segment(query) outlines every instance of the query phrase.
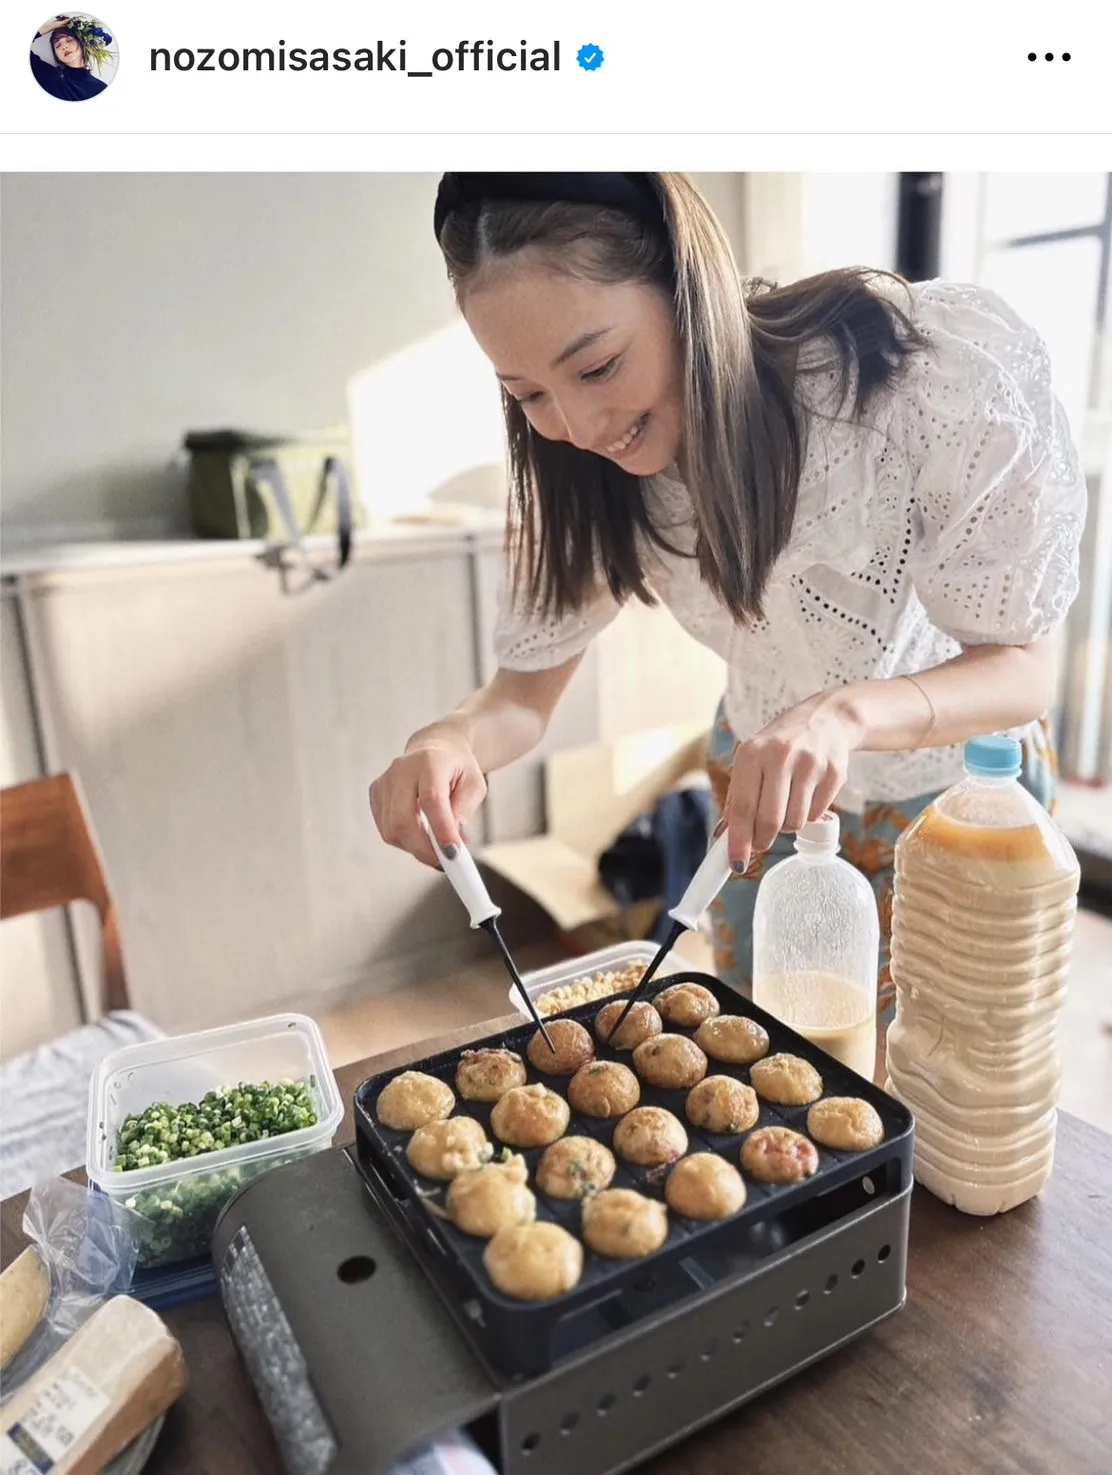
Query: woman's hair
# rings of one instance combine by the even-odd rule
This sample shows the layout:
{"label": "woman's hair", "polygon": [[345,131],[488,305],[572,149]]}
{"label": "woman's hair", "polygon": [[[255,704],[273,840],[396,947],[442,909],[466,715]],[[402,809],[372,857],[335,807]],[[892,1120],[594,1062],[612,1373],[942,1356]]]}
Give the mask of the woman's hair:
{"label": "woman's hair", "polygon": [[[680,470],[693,503],[696,525],[695,555],[702,578],[739,622],[760,619],[768,575],[791,536],[805,444],[792,387],[797,373],[837,371],[841,409],[854,386],[852,413],[860,415],[875,390],[894,383],[902,360],[923,342],[906,315],[870,287],[870,279],[892,274],[850,270],[829,272],[785,287],[743,281],[726,238],[702,195],[683,174],[649,175],[661,198],[666,231],[622,211],[592,204],[483,201],[449,213],[438,238],[459,303],[490,266],[530,247],[549,268],[604,284],[642,283],[665,291],[672,304],[682,368],[683,424]],[[537,435],[518,402],[502,390],[510,458],[511,498],[508,538],[514,593],[547,618],[581,608],[597,591],[600,572],[615,599],[656,604],[642,567],[641,539],[678,553],[652,525],[640,479],[599,455]],[[830,349],[815,362],[796,366],[797,355],[816,344]]]}
{"label": "woman's hair", "polygon": [[56,27],[52,34],[52,49],[55,55],[58,41],[66,36],[74,41],[80,49],[84,66],[89,68],[89,55],[84,42],[73,30],[67,27]]}

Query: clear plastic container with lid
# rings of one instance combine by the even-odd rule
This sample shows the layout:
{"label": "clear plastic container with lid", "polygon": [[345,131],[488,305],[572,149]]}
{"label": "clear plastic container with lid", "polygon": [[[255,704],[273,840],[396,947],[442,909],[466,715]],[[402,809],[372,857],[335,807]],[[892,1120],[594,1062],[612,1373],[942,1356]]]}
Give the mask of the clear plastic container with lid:
{"label": "clear plastic container with lid", "polygon": [[796,854],[774,865],[760,881],[753,922],[753,1001],[866,1079],[873,1080],[876,1054],[876,999],[879,958],[879,917],[875,893],[865,877],[839,855],[840,826],[836,815],[829,813],[799,830],[795,842]]}
{"label": "clear plastic container with lid", "polygon": [[1019,784],[1022,756],[1020,743],[1006,735],[973,740],[965,746],[965,777],[930,804],[900,837],[895,850],[892,955],[897,1014],[886,1039],[887,1088],[916,1115],[916,1177],[929,1191],[967,1213],[985,1215],[1006,1211],[1038,1194],[1052,1173],[1060,1076],[1056,1029],[1066,985],[1080,873],[1073,849],[1042,806]]}
{"label": "clear plastic container with lid", "polygon": [[[209,1254],[213,1227],[225,1203],[248,1182],[265,1171],[329,1147],[345,1112],[319,1026],[308,1016],[289,1013],[124,1047],[102,1059],[90,1082],[86,1169],[91,1184],[140,1216],[133,1226],[141,1272],[177,1265]],[[300,1129],[150,1167],[121,1172],[115,1168],[119,1132],[127,1118],[159,1102],[174,1106],[199,1102],[210,1092],[245,1084],[287,1081],[307,1083],[317,1121]]]}

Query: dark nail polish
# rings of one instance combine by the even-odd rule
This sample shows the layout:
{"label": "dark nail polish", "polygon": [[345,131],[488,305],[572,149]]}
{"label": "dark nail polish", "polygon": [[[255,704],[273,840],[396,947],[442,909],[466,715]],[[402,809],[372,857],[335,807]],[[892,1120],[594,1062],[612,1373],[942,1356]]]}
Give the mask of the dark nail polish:
{"label": "dark nail polish", "polygon": [[458,853],[458,847],[453,844],[443,847],[443,855],[449,860],[454,860]]}

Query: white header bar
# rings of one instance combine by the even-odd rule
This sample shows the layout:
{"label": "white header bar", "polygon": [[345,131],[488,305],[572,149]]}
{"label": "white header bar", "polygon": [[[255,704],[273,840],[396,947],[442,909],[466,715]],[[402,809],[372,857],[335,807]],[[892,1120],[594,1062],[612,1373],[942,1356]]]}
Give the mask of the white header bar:
{"label": "white header bar", "polygon": [[1058,137],[1110,133],[1112,56],[1103,7],[1091,0],[1004,4],[973,0],[937,0],[920,8],[846,0],[837,5],[791,0],[759,6],[692,0],[669,10],[618,0],[553,8],[506,3],[365,5],[342,0],[314,7],[277,0],[265,4],[107,0],[95,18],[110,31],[119,60],[107,89],[75,105],[44,92],[32,73],[28,54],[37,28],[51,17],[19,1],[6,7],[8,39],[0,58],[0,123],[7,161],[12,136],[312,136],[437,137],[439,164],[444,164],[443,137],[456,138],[469,163],[477,161],[476,135],[496,135],[531,157],[546,135],[585,140],[655,136],[670,142],[720,133],[753,139],[819,136],[845,141],[841,164],[861,158],[858,134],[886,141],[910,161],[916,138],[996,137],[1019,131]]}

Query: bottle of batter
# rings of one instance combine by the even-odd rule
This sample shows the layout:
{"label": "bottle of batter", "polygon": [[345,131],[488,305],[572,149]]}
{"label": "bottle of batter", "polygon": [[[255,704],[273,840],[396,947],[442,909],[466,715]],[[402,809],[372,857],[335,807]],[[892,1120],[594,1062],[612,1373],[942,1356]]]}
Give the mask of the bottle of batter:
{"label": "bottle of batter", "polygon": [[1039,1193],[1053,1170],[1060,1074],[1055,1030],[1066,986],[1080,877],[1078,862],[1067,840],[1036,800],[1019,783],[1021,748],[1014,739],[997,735],[974,740],[965,747],[965,778],[934,801],[903,834],[896,846],[891,959],[897,1002],[886,1045],[887,1089],[911,1108],[916,1120],[915,1175],[937,1197],[969,1214],[990,1215],[1009,1210]]}
{"label": "bottle of batter", "polygon": [[879,917],[875,894],[863,875],[838,855],[840,828],[837,816],[828,812],[819,820],[806,825],[796,834],[795,854],[770,868],[759,885],[753,919],[753,1002],[872,1082],[876,1060],[876,997],[879,956]]}

